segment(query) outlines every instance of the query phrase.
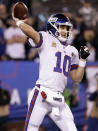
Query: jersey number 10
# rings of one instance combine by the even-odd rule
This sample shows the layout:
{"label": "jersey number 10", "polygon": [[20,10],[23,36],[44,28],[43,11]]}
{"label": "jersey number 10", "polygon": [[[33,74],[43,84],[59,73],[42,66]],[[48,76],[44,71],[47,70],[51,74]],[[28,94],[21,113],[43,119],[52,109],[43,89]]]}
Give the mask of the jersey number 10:
{"label": "jersey number 10", "polygon": [[57,72],[62,73],[62,69],[64,74],[67,78],[68,76],[68,72],[70,71],[71,65],[71,60],[70,56],[65,55],[63,61],[63,67],[61,67],[61,59],[62,61],[61,56],[62,56],[61,52],[56,52],[56,54],[55,54],[57,58],[56,68],[55,66],[54,68],[54,72]]}

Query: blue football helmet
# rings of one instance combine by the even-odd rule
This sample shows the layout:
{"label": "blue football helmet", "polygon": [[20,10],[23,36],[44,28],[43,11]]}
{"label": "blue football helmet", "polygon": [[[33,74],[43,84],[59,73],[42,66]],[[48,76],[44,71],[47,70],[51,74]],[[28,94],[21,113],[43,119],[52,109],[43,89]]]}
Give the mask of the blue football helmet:
{"label": "blue football helmet", "polygon": [[[64,42],[70,39],[72,32],[71,34],[72,25],[68,17],[62,14],[54,14],[56,15],[52,15],[49,19],[47,23],[47,31],[51,34],[57,38],[62,42]],[[62,37],[60,31],[58,27],[61,25],[65,25],[67,28],[66,33],[66,37]]]}

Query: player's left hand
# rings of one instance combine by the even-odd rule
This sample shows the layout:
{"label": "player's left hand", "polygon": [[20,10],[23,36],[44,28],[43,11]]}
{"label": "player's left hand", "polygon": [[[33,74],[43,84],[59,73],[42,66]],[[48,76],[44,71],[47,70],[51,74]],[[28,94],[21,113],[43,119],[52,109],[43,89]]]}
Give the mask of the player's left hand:
{"label": "player's left hand", "polygon": [[87,46],[81,46],[79,53],[80,58],[85,59],[90,55],[90,54],[89,50]]}

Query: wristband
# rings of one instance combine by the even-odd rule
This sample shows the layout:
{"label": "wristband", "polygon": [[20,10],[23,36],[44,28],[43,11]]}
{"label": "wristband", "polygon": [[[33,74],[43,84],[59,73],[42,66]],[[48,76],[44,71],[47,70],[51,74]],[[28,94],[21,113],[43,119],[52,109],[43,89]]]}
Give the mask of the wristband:
{"label": "wristband", "polygon": [[81,67],[85,67],[86,63],[86,61],[84,61],[80,60],[79,63],[80,68]]}
{"label": "wristband", "polygon": [[21,24],[25,22],[19,20],[19,21],[16,22],[16,24],[19,28]]}

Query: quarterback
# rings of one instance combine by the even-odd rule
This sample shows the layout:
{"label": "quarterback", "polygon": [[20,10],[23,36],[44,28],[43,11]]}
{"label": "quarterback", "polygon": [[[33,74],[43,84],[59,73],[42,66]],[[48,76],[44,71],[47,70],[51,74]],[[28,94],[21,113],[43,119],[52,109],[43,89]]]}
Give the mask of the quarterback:
{"label": "quarterback", "polygon": [[72,46],[67,44],[67,40],[69,40],[72,34],[72,25],[68,17],[62,14],[55,14],[50,17],[47,23],[47,30],[45,33],[44,31],[38,32],[28,25],[23,21],[18,19],[13,16],[14,21],[15,20],[16,24],[28,37],[28,41],[31,46],[34,47],[38,48],[39,55],[40,59],[39,76],[39,78],[36,83],[36,85],[32,90],[28,99],[28,111],[26,119],[25,127],[25,131],[38,131],[39,127],[41,124],[46,114],[50,115],[49,116],[57,125],[62,131],[77,131],[76,127],[74,123],[74,119],[70,109],[64,100],[64,98],[62,95],[62,93],[66,85],[67,81],[68,75],[76,82],[80,82],[82,80],[84,73],[86,63],[86,59],[89,55],[89,51],[87,47],[81,47],[79,54],[79,56],[76,48]]}

